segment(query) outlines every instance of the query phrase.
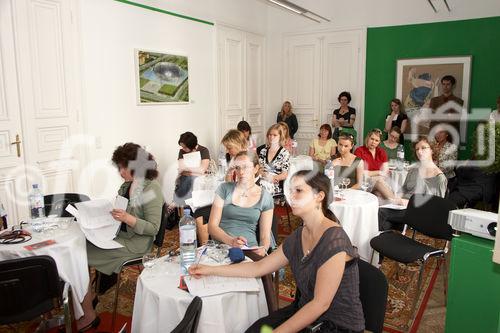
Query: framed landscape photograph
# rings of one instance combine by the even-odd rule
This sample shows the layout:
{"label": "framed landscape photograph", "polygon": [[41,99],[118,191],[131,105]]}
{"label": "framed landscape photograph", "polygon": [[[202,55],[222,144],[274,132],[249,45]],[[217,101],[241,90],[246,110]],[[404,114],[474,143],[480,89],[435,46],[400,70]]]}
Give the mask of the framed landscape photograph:
{"label": "framed landscape photograph", "polygon": [[[453,94],[463,100],[463,116],[466,120],[468,107],[471,70],[471,56],[461,56],[459,57],[447,57],[404,59],[397,60],[396,79],[396,97],[401,100],[407,113],[411,124],[412,118],[429,109],[431,99],[442,94],[441,79],[447,75],[451,75],[457,80],[453,90]],[[405,137],[413,139],[420,134],[426,134],[430,129],[420,126],[413,126],[409,125],[405,133]],[[465,125],[460,128],[461,133],[466,133],[466,121],[461,121]]]}
{"label": "framed landscape photograph", "polygon": [[140,105],[159,104],[176,104],[189,103],[189,85],[188,81],[189,75],[188,59],[186,56],[169,54],[135,49],[137,103]]}

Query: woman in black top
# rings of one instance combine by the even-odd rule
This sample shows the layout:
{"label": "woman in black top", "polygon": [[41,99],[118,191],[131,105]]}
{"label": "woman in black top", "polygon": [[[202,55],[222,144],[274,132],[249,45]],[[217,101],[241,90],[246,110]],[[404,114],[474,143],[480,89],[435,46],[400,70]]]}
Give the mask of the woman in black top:
{"label": "woman in black top", "polygon": [[348,105],[352,98],[349,92],[344,91],[339,94],[338,99],[340,104],[340,108],[334,110],[332,117],[332,127],[334,127],[334,131],[333,138],[338,142],[338,137],[341,131],[341,127],[344,132],[346,128],[348,133],[350,133],[349,129],[352,129],[354,125],[356,114],[356,110]]}
{"label": "woman in black top", "polygon": [[385,132],[390,133],[391,128],[398,127],[401,131],[402,135],[400,135],[399,140],[399,144],[404,144],[404,134],[407,128],[408,124],[408,117],[405,111],[402,102],[396,98],[391,100],[390,107],[391,112],[388,115],[385,122]]}
{"label": "woman in black top", "polygon": [[282,106],[281,110],[277,115],[276,123],[283,122],[284,122],[288,125],[290,138],[292,139],[294,138],[294,134],[297,132],[298,128],[298,123],[296,115],[293,113],[291,104],[289,101],[285,101]]}
{"label": "woman in black top", "polygon": [[263,325],[270,325],[274,332],[298,332],[316,321],[323,322],[321,332],[364,332],[364,317],[359,295],[358,255],[345,232],[338,223],[334,215],[328,210],[330,181],[325,175],[307,170],[303,170],[296,173],[291,179],[291,193],[290,198],[293,214],[303,219],[303,225],[293,232],[276,251],[258,262],[246,262],[234,265],[214,266],[194,265],[189,268],[190,274],[196,277],[203,275],[258,277],[271,273],[290,263],[301,297],[297,302],[260,319],[249,328],[246,332],[259,332]]}

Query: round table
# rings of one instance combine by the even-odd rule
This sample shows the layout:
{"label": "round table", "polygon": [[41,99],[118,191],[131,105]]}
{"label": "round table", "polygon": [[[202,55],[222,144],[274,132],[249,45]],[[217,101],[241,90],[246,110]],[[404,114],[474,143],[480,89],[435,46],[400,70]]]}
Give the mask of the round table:
{"label": "round table", "polygon": [[[162,262],[151,269],[144,269],[137,282],[132,321],[132,332],[170,332],[177,326],[182,319],[190,303],[194,297],[186,291],[178,289],[180,273],[179,263],[173,262]],[[203,304],[197,333],[227,332],[242,333],[258,319],[267,315],[268,311],[265,294],[259,278],[260,292],[232,292],[211,296],[202,297]]]}
{"label": "round table", "polygon": [[[60,277],[71,285],[72,289],[75,318],[80,318],[83,314],[81,303],[88,289],[89,281],[89,276],[86,249],[86,239],[78,224],[72,221],[66,230],[58,229],[49,232],[37,233],[27,228],[32,234],[32,239],[26,243],[8,245],[6,244],[0,244],[0,260],[5,260],[31,256],[46,255],[50,256],[55,260]],[[31,251],[24,248],[26,246],[41,242],[46,240],[55,240],[55,244],[50,245]]]}
{"label": "round table", "polygon": [[370,193],[359,190],[348,189],[344,191],[345,199],[331,203],[329,207],[334,214],[339,219],[340,223],[350,239],[352,244],[357,247],[360,257],[369,262],[371,258],[372,252],[370,244],[370,240],[379,234],[378,221],[378,208],[379,204],[376,196]]}

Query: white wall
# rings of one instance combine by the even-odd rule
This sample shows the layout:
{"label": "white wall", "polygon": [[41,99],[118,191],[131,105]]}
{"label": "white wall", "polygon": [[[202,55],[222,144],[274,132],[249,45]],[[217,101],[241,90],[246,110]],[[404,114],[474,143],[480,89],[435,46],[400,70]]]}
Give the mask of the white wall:
{"label": "white wall", "polygon": [[[215,46],[214,26],[192,21],[110,0],[81,0],[80,15],[82,44],[81,60],[83,65],[83,84],[84,114],[87,131],[94,141],[89,148],[89,166],[86,173],[92,183],[91,197],[110,197],[114,195],[121,181],[110,161],[113,150],[119,145],[131,141],[145,146],[157,159],[166,200],[171,200],[176,172],[179,134],[189,130],[196,134],[201,144],[208,147],[216,155],[220,138],[216,137]],[[187,55],[189,63],[190,104],[185,105],[173,105],[137,106],[134,67],[134,52],[136,48]],[[259,2],[224,0],[174,0],[170,1],[156,0],[135,2],[212,22],[222,22],[264,34],[267,20],[264,14],[268,6]]]}

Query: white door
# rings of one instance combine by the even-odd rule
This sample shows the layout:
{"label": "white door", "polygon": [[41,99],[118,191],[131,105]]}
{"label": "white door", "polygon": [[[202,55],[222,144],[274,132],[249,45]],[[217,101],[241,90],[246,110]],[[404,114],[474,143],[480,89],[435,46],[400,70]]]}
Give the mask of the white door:
{"label": "white door", "polygon": [[284,93],[283,100],[290,100],[293,106],[299,122],[299,128],[296,138],[299,144],[299,153],[306,153],[311,140],[317,137],[320,125],[324,123],[331,124],[332,110],[339,107],[337,98],[339,93],[343,91],[349,91],[353,98],[350,105],[357,109],[357,116],[355,127],[361,136],[363,121],[363,106],[364,80],[362,56],[364,49],[364,32],[360,30],[340,31],[291,35],[285,36],[285,66],[283,87]]}
{"label": "white door", "polygon": [[12,223],[28,218],[27,193],[32,183],[40,184],[44,194],[67,192],[77,192],[80,163],[85,161],[81,141],[82,126],[79,118],[80,102],[78,48],[76,44],[79,39],[75,13],[76,0],[0,0],[2,20],[1,59],[3,63],[1,77],[3,84],[4,105],[8,105],[8,112],[1,112],[0,125],[6,136],[0,140],[10,143],[14,142],[17,134],[22,144],[19,158],[16,145],[10,145],[8,153],[0,154],[0,166],[11,165],[1,170],[7,175],[15,174],[15,181],[8,175],[0,184],[8,184],[9,188],[15,185],[15,194],[0,191],[0,200],[6,202],[9,219]]}
{"label": "white door", "polygon": [[26,197],[26,185],[24,165],[24,153],[23,142],[12,144],[16,141],[16,137],[23,141],[20,114],[16,68],[16,59],[14,49],[15,45],[14,40],[11,2],[7,0],[1,0],[0,3],[0,200],[3,204],[7,212],[9,225],[11,221],[18,221],[26,216],[25,211],[27,206],[25,200],[22,199]]}
{"label": "white door", "polygon": [[338,95],[343,91],[347,91],[351,93],[352,99],[349,105],[356,109],[357,113],[357,117],[354,126],[359,134],[363,119],[361,109],[363,100],[361,95],[362,87],[359,87],[360,83],[359,77],[360,65],[360,31],[342,31],[333,33],[326,34],[323,43],[323,63],[322,94],[321,123],[325,123],[332,124],[332,118],[333,110],[339,108]]}
{"label": "white door", "polygon": [[298,149],[299,153],[307,153],[307,148],[309,143],[318,133],[320,111],[321,63],[321,40],[319,36],[302,35],[286,37],[285,44],[285,71],[283,76],[284,80],[284,94],[283,101],[290,101],[293,107],[293,111],[296,115],[299,123],[299,128],[294,138],[298,141]]}
{"label": "white door", "polygon": [[222,25],[217,25],[217,59],[218,73],[219,137],[220,138],[230,129],[235,129],[239,121],[246,120],[252,128],[252,133],[257,136],[258,143],[263,143],[265,129],[263,116],[264,108],[264,93],[265,89],[264,78],[264,72],[265,38],[260,35]]}

